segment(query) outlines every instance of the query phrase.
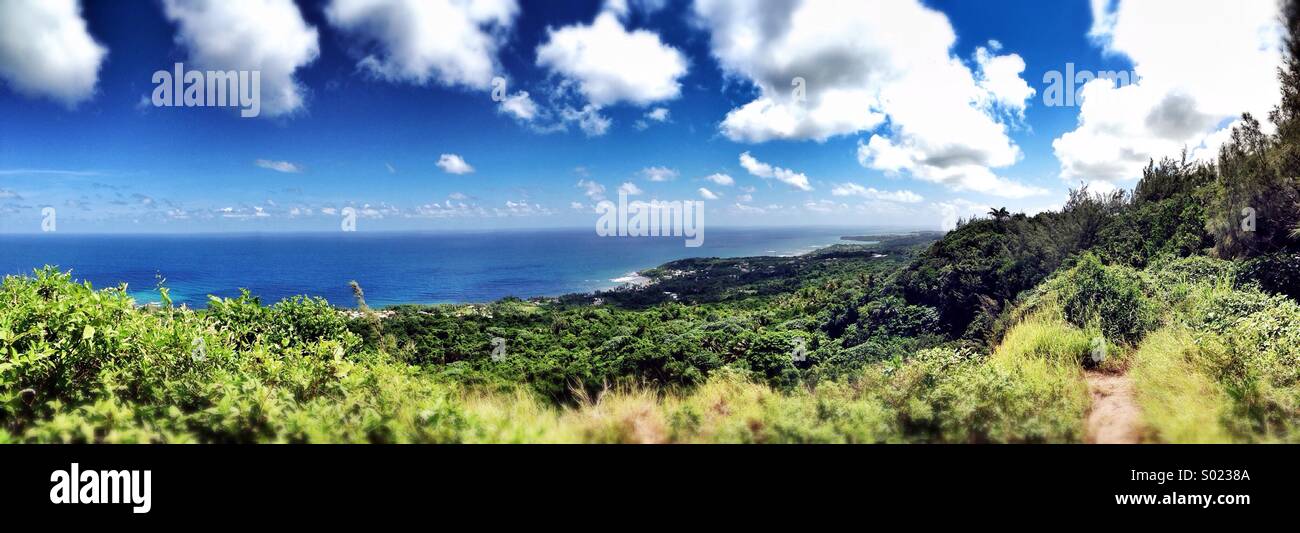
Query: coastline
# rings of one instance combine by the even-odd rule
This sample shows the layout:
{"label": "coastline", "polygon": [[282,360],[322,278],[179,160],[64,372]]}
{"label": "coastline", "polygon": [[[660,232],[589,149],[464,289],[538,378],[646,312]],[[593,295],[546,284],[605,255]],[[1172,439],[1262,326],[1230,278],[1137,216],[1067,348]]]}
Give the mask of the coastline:
{"label": "coastline", "polygon": [[[824,244],[810,246],[787,253],[779,253],[775,250],[767,250],[763,254],[743,257],[760,257],[791,258],[804,256],[838,245],[878,245],[881,241],[861,241],[853,242],[859,237],[842,236],[839,241],[850,241]],[[645,275],[645,272],[664,266],[667,262],[662,264],[646,267],[609,280],[617,284],[613,287],[605,290],[613,290],[628,289],[632,290],[644,288],[654,283],[654,279]],[[593,292],[602,292],[600,289]],[[907,235],[901,233],[897,235]]]}
{"label": "coastline", "polygon": [[[928,235],[942,235],[943,232],[918,230],[908,232],[904,231],[867,235],[845,235],[840,237],[838,242],[805,247],[789,253],[778,253],[774,250],[766,250],[763,254],[748,256],[725,258],[729,259],[766,258],[789,259],[802,257],[838,247],[877,247],[895,240]],[[603,292],[625,290],[638,290],[651,286],[659,280],[646,274],[675,262],[671,261],[630,272],[622,276],[610,279],[615,286],[584,293],[593,296]],[[872,258],[879,259],[889,257],[889,254],[875,253]],[[692,259],[706,259],[706,257],[698,257]]]}
{"label": "coastline", "polygon": [[[268,304],[299,295],[321,297],[343,309],[355,305],[347,282],[354,279],[365,288],[371,308],[379,309],[401,305],[487,304],[506,298],[560,298],[566,295],[640,289],[657,281],[656,268],[683,259],[792,258],[819,253],[829,247],[856,244],[842,237],[877,233],[871,229],[825,228],[718,230],[702,249],[686,249],[679,242],[597,238],[584,232],[548,233],[544,239],[533,233],[492,233],[490,239],[479,236],[387,235],[297,238],[293,236],[184,237],[169,237],[163,254],[156,253],[159,244],[145,237],[67,237],[58,240],[0,239],[15,246],[0,262],[0,271],[21,276],[48,264],[101,288],[125,285],[142,306],[162,300],[154,288],[164,279],[174,302],[198,309],[208,306],[208,295],[236,298],[243,287]],[[240,268],[233,268],[223,257],[232,253],[241,257]],[[301,256],[322,257],[321,261],[301,266]],[[883,228],[880,235],[905,233],[894,228]]]}

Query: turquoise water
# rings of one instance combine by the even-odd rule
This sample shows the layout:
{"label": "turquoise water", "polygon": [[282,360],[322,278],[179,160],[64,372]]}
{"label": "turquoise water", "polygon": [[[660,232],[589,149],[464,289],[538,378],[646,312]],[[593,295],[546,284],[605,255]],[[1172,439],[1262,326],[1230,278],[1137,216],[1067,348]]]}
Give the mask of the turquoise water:
{"label": "turquoise water", "polygon": [[269,303],[297,294],[319,295],[340,306],[354,305],[348,282],[355,279],[363,286],[369,305],[485,302],[507,297],[550,296],[612,288],[627,274],[681,258],[800,254],[841,241],[840,236],[895,232],[865,228],[708,228],[703,247],[686,249],[681,238],[637,238],[597,237],[591,229],[434,233],[359,233],[179,235],[0,235],[0,273],[22,274],[47,264],[71,271],[75,277],[101,287],[125,283],[140,302],[158,301],[157,280],[164,277],[175,302],[203,307],[208,295],[233,296],[245,287]]}

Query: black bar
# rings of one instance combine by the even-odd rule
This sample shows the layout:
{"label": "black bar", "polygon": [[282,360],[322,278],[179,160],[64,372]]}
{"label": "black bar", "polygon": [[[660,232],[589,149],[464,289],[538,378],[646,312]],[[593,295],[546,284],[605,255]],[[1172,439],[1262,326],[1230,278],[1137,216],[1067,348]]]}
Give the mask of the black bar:
{"label": "black bar", "polygon": [[[1175,519],[1220,518],[1289,511],[1295,507],[1296,449],[1290,446],[1097,446],[1075,445],[1015,446],[626,446],[68,446],[46,445],[0,447],[5,474],[0,502],[27,515],[67,519],[95,519],[97,523],[166,523],[171,518],[219,515],[223,519],[270,516],[296,524],[378,516],[422,519],[447,526],[449,517],[479,513],[515,520],[572,507],[622,509],[632,505],[652,513],[673,513],[696,507],[765,509],[768,505],[816,506],[826,516],[872,510],[890,513],[981,512],[1091,512]],[[50,502],[51,472],[68,469],[75,461],[81,470],[151,470],[151,510],[135,515],[130,504],[54,504]],[[1246,495],[1250,501],[1232,505],[1167,504],[1117,505],[1116,495]],[[1249,480],[1177,480],[1179,471],[1230,477],[1246,474]],[[1164,482],[1140,479],[1136,473],[1164,472],[1175,477]]]}

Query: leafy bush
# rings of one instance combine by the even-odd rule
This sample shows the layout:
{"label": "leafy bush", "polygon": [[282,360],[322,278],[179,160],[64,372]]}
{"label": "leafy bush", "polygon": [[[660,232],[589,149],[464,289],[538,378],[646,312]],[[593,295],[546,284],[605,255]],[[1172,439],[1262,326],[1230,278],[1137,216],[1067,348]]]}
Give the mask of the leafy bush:
{"label": "leafy bush", "polygon": [[1146,297],[1145,282],[1136,271],[1122,266],[1104,266],[1093,254],[1085,253],[1074,267],[1064,273],[1053,285],[1059,290],[1061,307],[1066,319],[1077,327],[1086,328],[1096,324],[1107,337],[1129,343],[1136,343],[1144,333],[1157,325],[1157,309],[1154,303]]}
{"label": "leafy bush", "polygon": [[1244,281],[1257,283],[1261,288],[1269,292],[1286,295],[1294,299],[1300,299],[1300,254],[1270,254],[1265,256],[1255,257],[1241,262],[1239,267],[1240,277]]}

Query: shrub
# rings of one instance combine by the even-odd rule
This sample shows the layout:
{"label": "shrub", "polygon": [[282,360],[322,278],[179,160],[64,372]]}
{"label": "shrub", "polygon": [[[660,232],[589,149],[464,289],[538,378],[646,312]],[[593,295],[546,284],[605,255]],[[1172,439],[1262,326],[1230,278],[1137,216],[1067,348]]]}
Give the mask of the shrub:
{"label": "shrub", "polygon": [[1140,275],[1129,267],[1115,266],[1104,266],[1093,254],[1085,253],[1074,267],[1064,273],[1054,286],[1060,291],[1060,304],[1066,320],[1083,329],[1096,323],[1107,337],[1132,344],[1137,342],[1144,333],[1157,324],[1157,310],[1155,304],[1147,298],[1145,284]]}

